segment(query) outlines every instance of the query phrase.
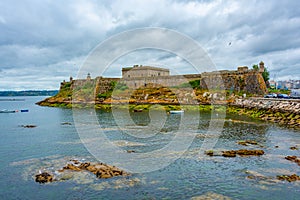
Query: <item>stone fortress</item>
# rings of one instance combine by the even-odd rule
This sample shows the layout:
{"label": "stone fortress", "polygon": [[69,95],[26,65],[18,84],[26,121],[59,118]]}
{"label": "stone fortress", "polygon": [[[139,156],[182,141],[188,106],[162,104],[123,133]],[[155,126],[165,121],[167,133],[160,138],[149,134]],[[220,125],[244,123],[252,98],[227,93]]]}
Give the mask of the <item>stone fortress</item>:
{"label": "stone fortress", "polygon": [[216,89],[236,91],[238,92],[243,91],[248,93],[261,95],[266,92],[266,85],[262,76],[264,69],[264,64],[261,60],[258,70],[250,69],[246,66],[238,67],[237,70],[224,70],[209,72],[205,72],[200,74],[170,75],[169,69],[155,67],[149,66],[135,65],[131,67],[122,68],[122,78],[97,77],[93,80],[89,73],[86,79],[81,79],[75,80],[71,77],[69,82],[65,81],[61,83],[61,88],[67,83],[71,84],[71,88],[78,86],[82,86],[90,82],[95,88],[95,93],[98,94],[107,92],[111,87],[111,82],[114,81],[127,85],[131,89],[136,89],[142,87],[175,87],[187,82],[192,81],[199,80],[201,89]]}

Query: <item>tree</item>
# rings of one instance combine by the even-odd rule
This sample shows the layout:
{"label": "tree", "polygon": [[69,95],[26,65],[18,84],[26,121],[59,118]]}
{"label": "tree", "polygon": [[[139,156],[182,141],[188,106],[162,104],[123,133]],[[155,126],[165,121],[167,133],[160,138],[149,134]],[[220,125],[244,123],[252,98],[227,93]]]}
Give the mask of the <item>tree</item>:
{"label": "tree", "polygon": [[258,71],[259,69],[258,64],[257,66],[256,64],[252,66],[254,70]]}
{"label": "tree", "polygon": [[264,80],[266,83],[269,79],[269,76],[270,74],[268,70],[266,69],[268,68],[264,68],[264,72],[262,74]]}

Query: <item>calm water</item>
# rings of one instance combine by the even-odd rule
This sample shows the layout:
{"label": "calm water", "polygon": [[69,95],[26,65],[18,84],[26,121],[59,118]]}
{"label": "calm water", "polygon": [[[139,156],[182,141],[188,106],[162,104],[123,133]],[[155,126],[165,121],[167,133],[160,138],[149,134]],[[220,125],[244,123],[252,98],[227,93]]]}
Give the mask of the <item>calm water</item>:
{"label": "calm water", "polygon": [[[46,170],[52,172],[62,167],[71,159],[97,161],[82,143],[74,125],[72,109],[40,107],[33,104],[45,97],[25,97],[25,101],[0,101],[0,109],[29,109],[28,113],[14,113],[10,114],[0,113],[0,149],[1,162],[0,167],[0,199],[7,199],[161,199],[189,199],[196,196],[204,196],[221,195],[235,199],[298,199],[300,188],[299,182],[282,182],[275,179],[276,175],[300,173],[300,167],[284,159],[286,155],[299,155],[299,150],[290,150],[291,146],[300,146],[300,132],[275,125],[236,116],[227,116],[225,121],[224,128],[214,148],[219,149],[235,149],[248,148],[263,149],[266,154],[260,157],[243,157],[229,158],[204,156],[200,149],[205,137],[211,117],[210,113],[200,113],[200,120],[193,120],[197,113],[187,111],[182,117],[188,120],[184,135],[195,134],[196,136],[187,151],[178,159],[166,167],[153,172],[145,173],[135,173],[128,177],[117,177],[110,179],[98,179],[88,173],[75,173],[69,180],[44,184],[34,183],[34,175],[40,170]],[[179,128],[180,115],[167,115],[165,124],[161,127],[156,127],[159,133],[146,137],[149,133],[145,127],[150,123],[148,112],[131,113],[132,122],[123,121],[124,127],[120,129],[111,112],[96,111],[97,120],[105,131],[106,137],[123,150],[133,150],[137,153],[151,152],[156,149],[160,149],[174,139],[174,135]],[[238,145],[236,141],[249,139],[258,141],[262,147],[252,146],[246,147]],[[88,124],[93,110],[81,110],[83,122]],[[157,158],[162,161],[168,157],[182,153],[176,151],[169,155],[152,154]],[[37,128],[24,128],[20,125],[35,124]],[[249,174],[261,177],[252,180],[247,178]],[[125,133],[133,133],[143,137],[139,138]],[[68,121],[72,124],[61,124]],[[210,134],[211,139],[216,136]],[[133,122],[139,126],[134,127]]]}

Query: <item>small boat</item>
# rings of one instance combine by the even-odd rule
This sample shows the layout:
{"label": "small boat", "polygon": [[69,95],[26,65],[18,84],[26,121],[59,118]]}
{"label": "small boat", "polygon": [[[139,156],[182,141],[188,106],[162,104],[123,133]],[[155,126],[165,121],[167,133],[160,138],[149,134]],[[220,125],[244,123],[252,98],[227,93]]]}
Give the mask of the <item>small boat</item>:
{"label": "small boat", "polygon": [[19,111],[24,112],[29,112],[29,109],[22,109]]}
{"label": "small boat", "polygon": [[142,112],[144,110],[142,109],[135,109],[132,111],[137,112]]}
{"label": "small boat", "polygon": [[170,114],[180,114],[184,113],[184,110],[172,110],[171,109]]}
{"label": "small boat", "polygon": [[0,110],[0,113],[15,113],[17,111],[13,110],[9,110],[3,109],[5,110]]}

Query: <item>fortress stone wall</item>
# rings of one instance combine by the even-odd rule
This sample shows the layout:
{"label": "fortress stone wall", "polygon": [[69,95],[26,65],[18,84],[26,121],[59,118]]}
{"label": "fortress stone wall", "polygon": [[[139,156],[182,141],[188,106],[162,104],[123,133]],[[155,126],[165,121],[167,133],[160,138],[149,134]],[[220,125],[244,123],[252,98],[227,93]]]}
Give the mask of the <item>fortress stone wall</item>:
{"label": "fortress stone wall", "polygon": [[234,71],[230,71],[226,70],[206,73],[202,73],[201,76],[200,82],[201,84],[201,88],[206,89],[223,89],[240,92],[238,91],[243,91],[254,94],[264,94],[267,90],[265,82],[260,71],[254,70],[250,70],[246,67],[239,67],[238,70]]}
{"label": "fortress stone wall", "polygon": [[201,79],[201,75],[199,74],[193,74],[189,75],[179,75],[165,76],[145,77],[129,78],[123,78],[119,81],[125,84],[130,88],[134,88],[135,89],[141,87],[145,87],[150,85],[157,86],[171,87],[178,86],[184,83],[186,83],[193,80],[199,80]]}
{"label": "fortress stone wall", "polygon": [[74,80],[70,77],[70,82],[61,82],[61,89],[66,84],[71,83],[71,89],[78,87],[83,87],[87,84],[92,85],[95,89],[96,94],[107,92],[111,87],[111,82],[113,81],[125,84],[132,89],[136,89],[141,87],[154,86],[172,87],[181,85],[181,84],[196,80],[200,80],[200,85],[202,89],[216,89],[236,91],[242,91],[254,94],[264,94],[266,91],[266,85],[262,76],[263,68],[263,64],[261,61],[259,70],[248,69],[248,67],[240,67],[236,70],[225,70],[210,72],[205,72],[201,74],[173,75],[169,75],[169,71],[165,69],[152,67],[147,66],[147,67],[136,66],[132,68],[123,68],[122,72],[123,78],[116,78],[96,77],[95,79],[91,79],[90,75],[85,79]]}

